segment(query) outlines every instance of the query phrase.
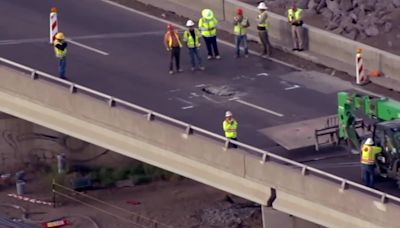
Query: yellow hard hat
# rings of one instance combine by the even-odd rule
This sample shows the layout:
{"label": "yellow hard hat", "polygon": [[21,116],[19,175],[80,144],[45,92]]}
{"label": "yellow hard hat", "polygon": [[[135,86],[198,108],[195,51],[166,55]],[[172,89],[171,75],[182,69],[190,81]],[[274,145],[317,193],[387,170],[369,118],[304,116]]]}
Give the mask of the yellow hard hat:
{"label": "yellow hard hat", "polygon": [[64,40],[65,38],[64,34],[62,32],[58,32],[55,36],[56,39],[60,40]]}
{"label": "yellow hard hat", "polygon": [[214,16],[213,11],[209,9],[203,9],[202,12],[202,17],[206,18],[207,19],[212,19]]}

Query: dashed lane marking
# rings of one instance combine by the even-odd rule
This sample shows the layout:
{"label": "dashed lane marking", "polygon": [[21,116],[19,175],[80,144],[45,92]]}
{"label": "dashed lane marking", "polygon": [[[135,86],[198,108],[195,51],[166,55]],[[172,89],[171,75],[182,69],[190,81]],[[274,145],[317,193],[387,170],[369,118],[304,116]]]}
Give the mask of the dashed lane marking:
{"label": "dashed lane marking", "polygon": [[232,101],[235,101],[242,104],[256,109],[262,111],[279,117],[283,117],[284,115],[282,114],[271,110],[254,104],[244,101],[240,99],[232,99]]}
{"label": "dashed lane marking", "polygon": [[70,39],[65,39],[70,43],[71,43],[75,45],[91,51],[99,54],[107,56],[108,55],[110,54],[108,53],[95,48],[88,46],[78,42],[74,41]]}

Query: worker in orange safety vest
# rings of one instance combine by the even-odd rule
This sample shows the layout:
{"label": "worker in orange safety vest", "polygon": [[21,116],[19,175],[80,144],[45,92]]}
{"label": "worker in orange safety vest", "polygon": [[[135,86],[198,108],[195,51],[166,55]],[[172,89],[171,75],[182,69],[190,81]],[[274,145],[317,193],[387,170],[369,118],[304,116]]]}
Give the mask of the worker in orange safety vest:
{"label": "worker in orange safety vest", "polygon": [[361,152],[362,175],[363,182],[369,187],[373,188],[374,184],[375,172],[375,166],[377,154],[381,153],[382,149],[382,148],[377,146],[373,146],[375,142],[371,139],[373,138],[368,138],[362,147]]}
{"label": "worker in orange safety vest", "polygon": [[176,71],[177,72],[183,72],[183,71],[180,67],[180,50],[182,46],[179,35],[176,31],[173,25],[169,24],[168,23],[167,30],[167,31],[164,37],[164,43],[167,51],[171,52],[169,68],[169,74],[173,74],[174,73],[173,68],[173,63],[175,59]]}

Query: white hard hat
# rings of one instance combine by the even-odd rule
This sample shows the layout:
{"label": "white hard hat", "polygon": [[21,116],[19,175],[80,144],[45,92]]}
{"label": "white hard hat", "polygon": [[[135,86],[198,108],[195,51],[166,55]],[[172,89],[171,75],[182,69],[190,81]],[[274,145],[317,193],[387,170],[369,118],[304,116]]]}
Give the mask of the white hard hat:
{"label": "white hard hat", "polygon": [[372,138],[368,138],[365,142],[364,144],[367,145],[373,145],[374,143],[373,139]]}
{"label": "white hard hat", "polygon": [[261,10],[267,10],[268,8],[264,2],[263,2],[259,3],[259,4],[257,8]]}
{"label": "white hard hat", "polygon": [[195,24],[192,20],[188,20],[186,23],[187,28],[188,27],[196,25]]}
{"label": "white hard hat", "polygon": [[232,112],[228,111],[226,111],[225,116],[225,117],[229,117],[232,116]]}

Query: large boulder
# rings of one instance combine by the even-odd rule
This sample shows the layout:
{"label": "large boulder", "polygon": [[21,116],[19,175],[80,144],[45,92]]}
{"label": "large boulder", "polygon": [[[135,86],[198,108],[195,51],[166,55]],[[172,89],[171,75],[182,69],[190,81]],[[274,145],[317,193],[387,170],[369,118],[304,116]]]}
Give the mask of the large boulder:
{"label": "large boulder", "polygon": [[321,9],[326,7],[327,6],[326,1],[327,0],[320,0],[320,1],[316,7],[316,11],[319,13],[321,10]]}
{"label": "large boulder", "polygon": [[321,15],[326,19],[330,21],[333,17],[334,15],[332,11],[327,8],[323,8],[321,11]]}
{"label": "large boulder", "polygon": [[341,0],[339,5],[339,9],[345,12],[351,11],[353,9],[353,5],[352,0]]}
{"label": "large boulder", "polygon": [[340,14],[341,12],[339,8],[339,5],[337,1],[335,0],[326,0],[327,8],[331,11],[332,11],[334,15]]}
{"label": "large boulder", "polygon": [[371,25],[367,27],[364,30],[365,34],[370,37],[373,36],[377,36],[379,35],[379,31],[377,27],[375,25]]}
{"label": "large boulder", "polygon": [[316,3],[315,0],[310,0],[308,3],[308,7],[307,5],[308,11],[309,13],[313,14],[317,13],[316,9],[318,5],[317,1]]}
{"label": "large boulder", "polygon": [[377,0],[367,0],[366,4],[363,6],[365,6],[365,10],[369,11],[373,11],[375,10],[375,6],[377,2]]}
{"label": "large boulder", "polygon": [[384,25],[384,32],[387,33],[391,31],[393,27],[393,24],[390,22],[386,22]]}
{"label": "large boulder", "polygon": [[400,7],[400,0],[392,0],[392,4],[395,5],[393,6],[397,8]]}
{"label": "large boulder", "polygon": [[313,0],[298,0],[297,3],[297,7],[303,9],[308,9],[309,2]]}

